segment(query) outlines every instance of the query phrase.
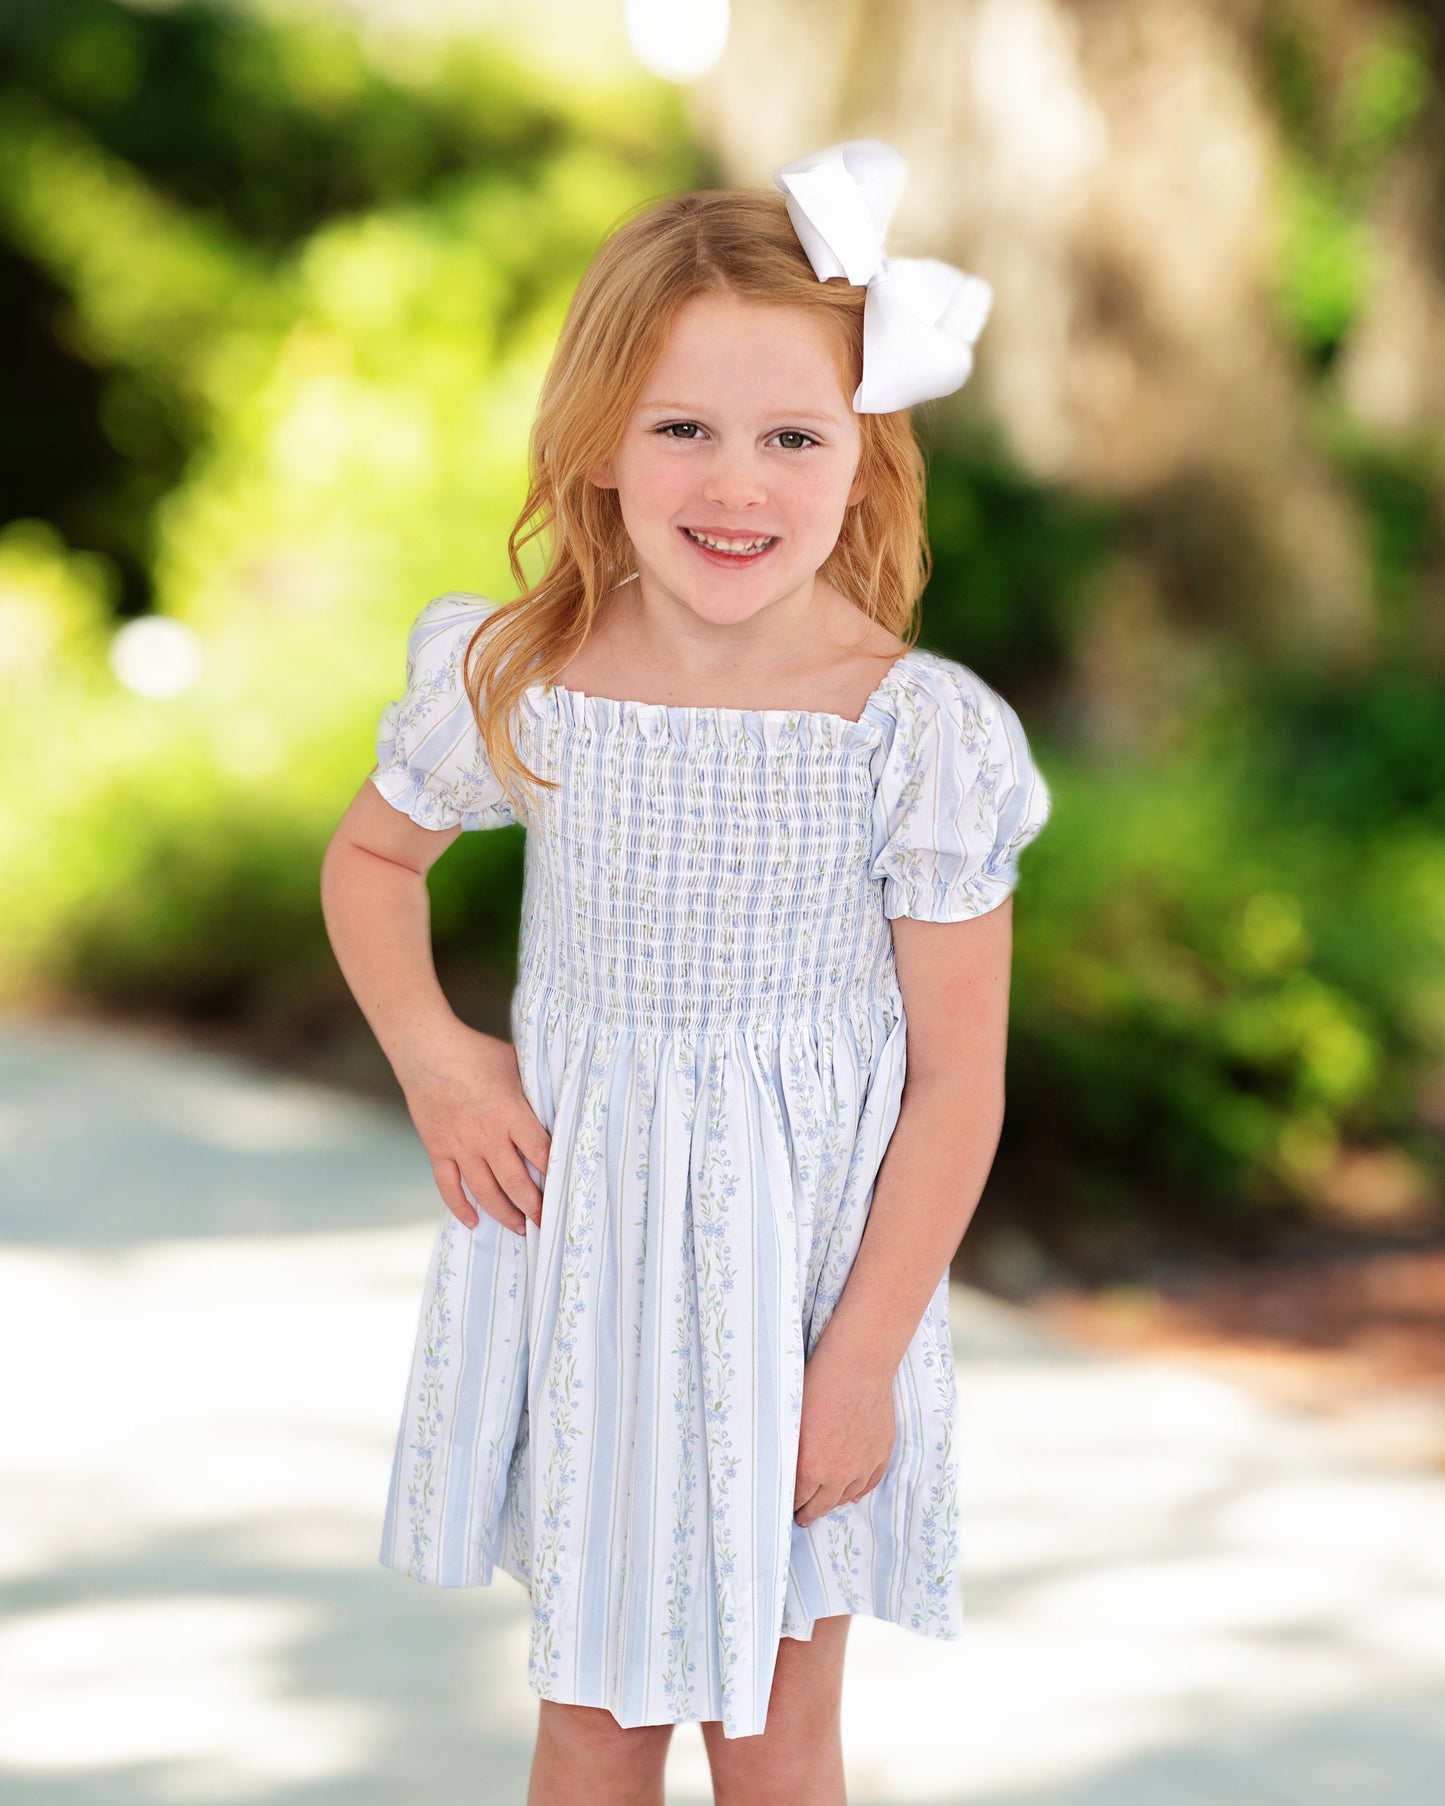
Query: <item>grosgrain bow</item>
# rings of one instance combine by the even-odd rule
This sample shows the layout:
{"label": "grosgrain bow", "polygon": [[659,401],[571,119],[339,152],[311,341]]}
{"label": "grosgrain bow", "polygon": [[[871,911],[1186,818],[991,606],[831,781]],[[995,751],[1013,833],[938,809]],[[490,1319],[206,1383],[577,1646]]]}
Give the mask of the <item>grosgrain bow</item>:
{"label": "grosgrain bow", "polygon": [[993,295],[988,282],[936,259],[889,258],[883,252],[883,235],[907,177],[908,163],[897,149],[880,140],[846,141],[787,163],[774,171],[773,182],[784,193],[790,219],[819,280],[840,276],[865,286],[863,375],[851,401],[855,413],[888,412],[954,392],[966,381],[973,367],[972,347],[988,317]]}

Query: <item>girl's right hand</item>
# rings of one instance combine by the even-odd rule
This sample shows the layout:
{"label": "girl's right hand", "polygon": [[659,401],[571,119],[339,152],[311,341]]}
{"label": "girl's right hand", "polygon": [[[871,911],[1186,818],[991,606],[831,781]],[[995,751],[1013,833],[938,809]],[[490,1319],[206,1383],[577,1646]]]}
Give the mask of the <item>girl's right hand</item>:
{"label": "girl's right hand", "polygon": [[524,1098],[514,1045],[484,1034],[458,1021],[439,1039],[396,1065],[397,1074],[412,1120],[429,1157],[437,1187],[448,1209],[470,1230],[480,1221],[462,1189],[463,1180],[477,1204],[503,1226],[524,1235],[527,1219],[540,1227],[542,1192],[524,1165],[524,1155],[545,1177],[551,1138]]}

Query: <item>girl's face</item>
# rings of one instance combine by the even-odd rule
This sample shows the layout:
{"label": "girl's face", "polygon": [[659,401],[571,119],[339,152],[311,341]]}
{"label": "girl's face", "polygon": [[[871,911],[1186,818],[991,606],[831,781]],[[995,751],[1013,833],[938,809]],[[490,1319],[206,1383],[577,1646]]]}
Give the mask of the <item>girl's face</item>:
{"label": "girl's face", "polygon": [[[680,604],[710,624],[735,625],[778,603],[810,604],[816,574],[836,544],[847,507],[862,496],[855,477],[861,450],[860,424],[841,383],[834,342],[825,324],[805,309],[706,294],[683,305],[614,456],[590,475],[599,487],[617,489],[620,511],[637,556],[639,584],[646,604]],[[699,537],[722,541],[733,550],[708,549]]]}

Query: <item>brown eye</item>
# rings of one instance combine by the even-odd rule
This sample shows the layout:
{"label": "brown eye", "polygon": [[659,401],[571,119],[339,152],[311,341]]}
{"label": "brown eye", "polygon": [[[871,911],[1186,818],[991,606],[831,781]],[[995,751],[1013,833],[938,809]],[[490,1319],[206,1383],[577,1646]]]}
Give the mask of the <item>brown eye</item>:
{"label": "brown eye", "polygon": [[[777,436],[782,439],[802,440],[809,445],[817,443],[811,436],[796,429],[785,429]],[[789,445],[784,449],[804,449],[804,446],[795,446]]]}

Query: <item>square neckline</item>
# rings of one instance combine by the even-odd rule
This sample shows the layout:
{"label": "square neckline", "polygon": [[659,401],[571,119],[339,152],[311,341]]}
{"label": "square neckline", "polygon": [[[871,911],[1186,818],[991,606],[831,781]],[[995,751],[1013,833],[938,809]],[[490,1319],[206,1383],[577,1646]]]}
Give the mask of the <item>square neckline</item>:
{"label": "square neckline", "polygon": [[870,712],[892,686],[903,665],[912,657],[923,654],[924,649],[915,644],[907,647],[890,665],[878,684],[866,699],[857,718],[849,718],[830,710],[812,710],[787,707],[753,708],[723,705],[669,704],[630,698],[605,697],[566,685],[537,681],[527,687],[530,692],[571,697],[582,712],[590,702],[634,714],[680,713],[691,719],[704,718],[734,721],[781,721],[793,719],[836,722],[847,728],[862,727]]}

